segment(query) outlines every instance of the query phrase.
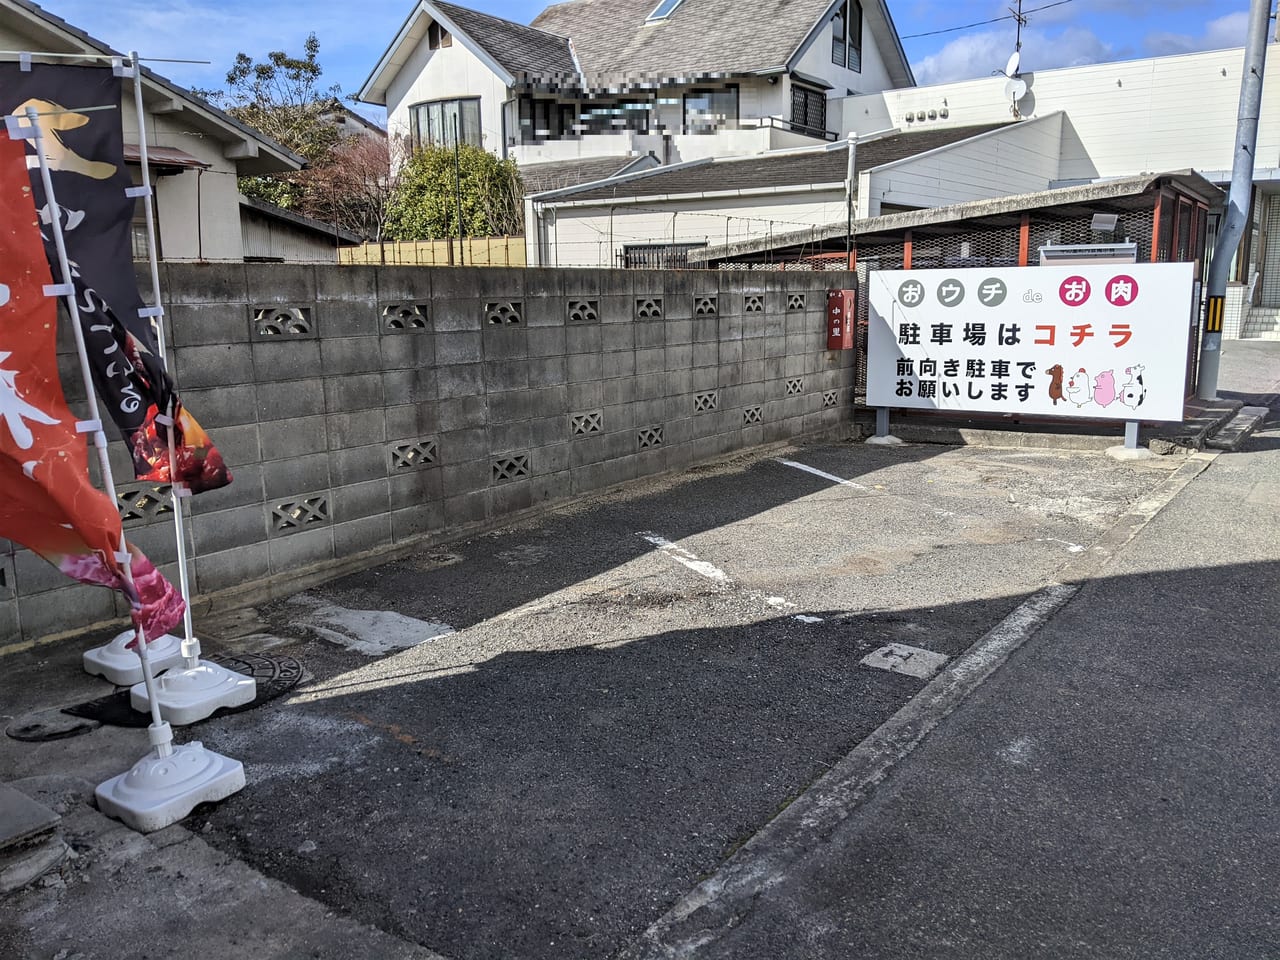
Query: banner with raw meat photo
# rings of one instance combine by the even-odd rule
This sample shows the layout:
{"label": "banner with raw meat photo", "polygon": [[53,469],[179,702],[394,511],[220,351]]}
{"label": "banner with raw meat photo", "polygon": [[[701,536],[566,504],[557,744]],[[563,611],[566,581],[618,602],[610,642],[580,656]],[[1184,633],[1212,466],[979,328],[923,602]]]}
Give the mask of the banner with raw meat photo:
{"label": "banner with raw meat photo", "polygon": [[[0,63],[0,115],[21,115],[31,106],[41,113],[40,122],[69,257],[95,384],[106,409],[131,450],[136,478],[154,482],[182,481],[195,493],[224,486],[232,479],[209,437],[178,401],[158,350],[153,318],[140,315],[145,306],[136,286],[130,228],[137,200],[125,192],[134,184],[125,163],[121,113],[122,80],[108,67],[33,64],[25,73],[17,63]],[[30,156],[31,182],[49,262],[57,262],[47,205],[34,156]],[[174,402],[176,477],[171,477],[167,430],[157,422]]]}
{"label": "banner with raw meat photo", "polygon": [[183,599],[140,551],[129,545],[131,580],[118,557],[121,541],[121,520],[112,498],[92,486],[88,472],[88,438],[77,430],[78,417],[67,407],[58,375],[56,352],[57,301],[44,293],[51,281],[28,177],[25,148],[0,129],[0,207],[6,214],[0,229],[0,535],[25,546],[76,580],[122,591],[131,602],[135,620],[150,639],[161,636],[182,620]]}

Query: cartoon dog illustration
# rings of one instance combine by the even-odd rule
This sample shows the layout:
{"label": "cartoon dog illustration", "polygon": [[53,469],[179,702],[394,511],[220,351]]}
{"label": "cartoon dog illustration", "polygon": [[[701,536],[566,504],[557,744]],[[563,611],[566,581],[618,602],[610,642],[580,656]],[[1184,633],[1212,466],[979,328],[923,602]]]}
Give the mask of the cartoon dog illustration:
{"label": "cartoon dog illustration", "polygon": [[1051,378],[1048,394],[1055,407],[1059,400],[1064,399],[1063,386],[1063,380],[1064,372],[1063,368],[1060,364],[1056,364],[1046,369],[1045,374]]}
{"label": "cartoon dog illustration", "polygon": [[1142,404],[1146,395],[1146,389],[1143,378],[1143,373],[1146,368],[1142,365],[1135,365],[1124,370],[1129,379],[1121,386],[1118,398],[1121,403],[1136,411]]}
{"label": "cartoon dog illustration", "polygon": [[1093,399],[1093,385],[1084,368],[1080,368],[1068,378],[1065,385],[1065,392],[1066,398],[1077,405],[1077,407],[1082,407]]}
{"label": "cartoon dog illustration", "polygon": [[1095,379],[1094,390],[1094,402],[1104,408],[1114,402],[1117,395],[1113,370],[1102,371]]}

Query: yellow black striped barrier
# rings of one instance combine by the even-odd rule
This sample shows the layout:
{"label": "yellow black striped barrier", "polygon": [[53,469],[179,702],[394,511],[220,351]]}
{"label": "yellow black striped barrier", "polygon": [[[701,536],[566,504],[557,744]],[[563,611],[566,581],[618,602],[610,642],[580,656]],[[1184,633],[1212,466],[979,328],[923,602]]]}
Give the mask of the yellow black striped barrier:
{"label": "yellow black striped barrier", "polygon": [[1211,296],[1207,298],[1206,321],[1205,331],[1211,333],[1216,332],[1221,333],[1225,306],[1225,296]]}

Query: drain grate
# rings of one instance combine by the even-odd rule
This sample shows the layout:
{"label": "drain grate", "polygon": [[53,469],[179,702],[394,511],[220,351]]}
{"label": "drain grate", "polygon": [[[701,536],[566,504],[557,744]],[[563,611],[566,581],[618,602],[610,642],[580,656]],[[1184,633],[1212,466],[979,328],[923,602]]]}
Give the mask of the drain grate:
{"label": "drain grate", "polygon": [[[89,732],[100,725],[145,729],[150,724],[150,715],[133,710],[131,705],[129,688],[125,688],[112,694],[54,711],[44,711],[17,720],[6,731],[11,738],[27,741],[40,741],[67,737]],[[208,720],[253,709],[281,696],[297,686],[305,674],[300,661],[291,657],[272,657],[248,653],[235,655],[212,655],[202,658],[255,679],[257,691],[255,699],[244,705],[216,710]],[[79,724],[67,721],[68,716],[87,722]]]}

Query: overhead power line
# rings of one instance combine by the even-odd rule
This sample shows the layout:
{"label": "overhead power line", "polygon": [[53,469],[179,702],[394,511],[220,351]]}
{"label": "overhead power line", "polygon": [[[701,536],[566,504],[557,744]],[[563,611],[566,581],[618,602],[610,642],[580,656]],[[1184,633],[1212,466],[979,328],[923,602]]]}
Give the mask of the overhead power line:
{"label": "overhead power line", "polygon": [[[959,26],[910,35],[900,36],[901,40],[920,38],[971,29],[975,27],[993,24],[1009,20],[1019,20],[1019,14],[1011,13],[1010,14],[988,20],[980,21]],[[1022,17],[1032,13],[1073,2],[1073,0],[1056,0],[1058,1],[1022,11]]]}

